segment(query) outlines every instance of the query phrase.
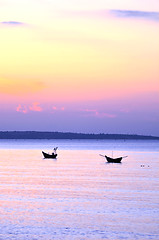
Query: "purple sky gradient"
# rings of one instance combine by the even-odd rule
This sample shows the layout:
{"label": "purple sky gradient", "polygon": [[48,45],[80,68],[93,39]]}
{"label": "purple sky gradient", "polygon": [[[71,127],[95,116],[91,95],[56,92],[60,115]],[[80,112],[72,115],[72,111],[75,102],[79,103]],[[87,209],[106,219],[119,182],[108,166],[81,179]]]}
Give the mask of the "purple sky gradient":
{"label": "purple sky gradient", "polygon": [[1,117],[0,119],[1,131],[14,130],[25,130],[48,131],[78,132],[87,133],[114,133],[137,134],[159,136],[159,99],[157,93],[153,93],[142,96],[136,96],[136,98],[117,100],[98,101],[78,102],[62,104],[58,102],[53,104],[42,104],[38,103],[30,104],[23,104],[19,105],[14,103],[10,105],[10,109],[6,109],[0,104],[0,113]]}

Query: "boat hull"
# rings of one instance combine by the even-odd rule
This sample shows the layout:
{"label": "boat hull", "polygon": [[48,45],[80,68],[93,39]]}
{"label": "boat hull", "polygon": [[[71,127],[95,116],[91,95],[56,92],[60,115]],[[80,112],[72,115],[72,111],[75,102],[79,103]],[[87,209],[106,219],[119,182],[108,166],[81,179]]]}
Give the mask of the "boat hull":
{"label": "boat hull", "polygon": [[52,153],[54,154],[49,154],[42,151],[42,153],[45,159],[46,158],[50,158],[55,159],[57,156],[57,154]]}
{"label": "boat hull", "polygon": [[105,157],[107,161],[107,162],[116,163],[120,163],[122,159],[122,157],[117,158],[113,158],[106,156]]}

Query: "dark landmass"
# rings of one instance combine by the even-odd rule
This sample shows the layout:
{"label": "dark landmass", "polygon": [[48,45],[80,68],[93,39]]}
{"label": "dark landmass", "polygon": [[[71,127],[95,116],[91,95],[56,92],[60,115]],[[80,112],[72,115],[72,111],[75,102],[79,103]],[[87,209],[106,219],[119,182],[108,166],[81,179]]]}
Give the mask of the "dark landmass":
{"label": "dark landmass", "polygon": [[151,136],[138,135],[120,134],[106,134],[102,133],[98,134],[90,134],[80,133],[62,132],[48,132],[30,131],[0,131],[0,139],[117,139],[123,139],[145,140],[159,140],[159,137]]}

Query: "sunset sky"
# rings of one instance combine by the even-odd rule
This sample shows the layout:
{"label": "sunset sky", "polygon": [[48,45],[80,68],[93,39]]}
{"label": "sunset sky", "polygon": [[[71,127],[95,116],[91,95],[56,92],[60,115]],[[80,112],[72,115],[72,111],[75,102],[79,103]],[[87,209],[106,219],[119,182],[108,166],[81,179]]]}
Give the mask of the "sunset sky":
{"label": "sunset sky", "polygon": [[117,133],[150,135],[159,136],[159,0],[153,0],[65,0],[0,0],[0,131],[21,130],[78,132],[89,133]]}

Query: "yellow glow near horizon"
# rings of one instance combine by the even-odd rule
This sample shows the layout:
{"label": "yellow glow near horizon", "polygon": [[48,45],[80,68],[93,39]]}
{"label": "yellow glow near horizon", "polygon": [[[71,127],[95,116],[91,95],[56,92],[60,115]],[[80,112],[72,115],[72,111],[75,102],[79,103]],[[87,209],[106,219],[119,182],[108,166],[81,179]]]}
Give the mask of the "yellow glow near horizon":
{"label": "yellow glow near horizon", "polygon": [[[35,1],[31,9],[29,17],[23,11],[17,14],[17,19],[15,18],[17,11],[16,4],[13,9],[9,8],[8,13],[11,19],[19,21],[25,24],[17,26],[13,24],[1,24],[0,32],[1,34],[0,55],[0,94],[22,95],[26,95],[26,100],[30,97],[29,92],[44,101],[63,100],[80,100],[87,99],[92,100],[104,99],[117,96],[129,95],[137,92],[156,91],[159,74],[158,70],[159,52],[158,44],[159,40],[158,22],[146,22],[142,20],[136,20],[115,18],[107,16],[106,19],[91,17],[86,17],[60,16],[57,12],[51,16],[50,12],[47,19],[46,8],[40,19],[40,13],[42,13],[43,5],[39,5],[38,11],[33,14],[36,7]],[[21,9],[28,6],[26,1],[25,4],[20,6]],[[56,1],[50,1],[52,5]],[[54,90],[54,94],[48,97]],[[4,18],[4,13],[0,18]],[[101,5],[105,3],[102,0]],[[94,1],[94,7],[96,6]]]}

